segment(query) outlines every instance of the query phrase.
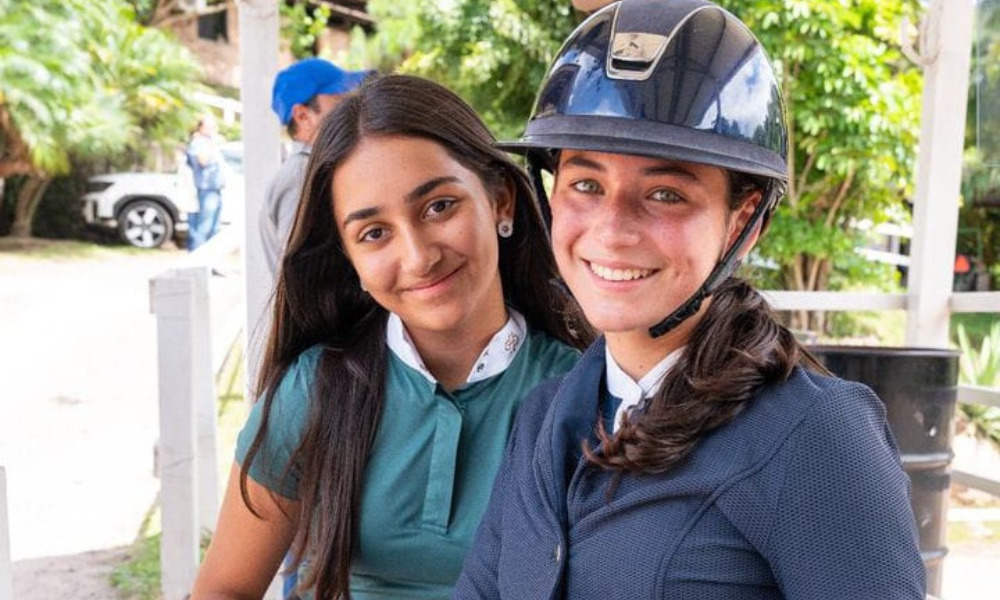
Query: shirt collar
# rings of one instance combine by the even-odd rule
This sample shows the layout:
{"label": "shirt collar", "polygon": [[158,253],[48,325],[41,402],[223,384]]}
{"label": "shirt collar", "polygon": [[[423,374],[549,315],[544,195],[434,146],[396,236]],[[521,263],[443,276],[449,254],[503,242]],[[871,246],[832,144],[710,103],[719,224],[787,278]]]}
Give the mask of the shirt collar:
{"label": "shirt collar", "polygon": [[658,363],[637,382],[624,372],[611,355],[610,349],[606,346],[605,351],[606,377],[606,384],[609,394],[621,400],[616,412],[614,426],[615,432],[620,427],[623,415],[639,404],[645,399],[651,398],[659,390],[666,375],[673,366],[679,359],[684,349],[683,345],[670,353]]}
{"label": "shirt collar", "polygon": [[[475,362],[465,383],[470,384],[487,379],[505,371],[513,361],[525,341],[527,328],[524,318],[517,310],[507,307],[509,317],[506,323],[491,339]],[[431,382],[436,384],[438,382],[426,367],[406,329],[401,319],[394,313],[390,313],[386,324],[387,344],[392,352],[407,365],[420,373]]]}

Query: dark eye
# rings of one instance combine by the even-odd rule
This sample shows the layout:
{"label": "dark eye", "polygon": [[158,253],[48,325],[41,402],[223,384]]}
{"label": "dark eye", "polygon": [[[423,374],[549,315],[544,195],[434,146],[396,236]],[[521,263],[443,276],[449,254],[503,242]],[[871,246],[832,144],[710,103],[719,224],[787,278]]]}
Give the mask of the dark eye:
{"label": "dark eye", "polygon": [[368,229],[367,229],[361,234],[360,239],[361,242],[374,242],[379,240],[384,237],[386,233],[384,229],[380,227],[373,227]]}
{"label": "dark eye", "polygon": [[432,202],[427,206],[426,215],[431,217],[442,214],[448,211],[456,202],[454,199],[447,198],[445,199],[439,199]]}
{"label": "dark eye", "polygon": [[570,187],[576,191],[587,194],[593,194],[600,193],[602,190],[600,185],[593,179],[584,179],[575,181],[570,184]]}
{"label": "dark eye", "polygon": [[649,197],[654,200],[660,202],[673,204],[674,203],[678,203],[684,201],[684,199],[681,195],[674,191],[669,189],[657,189],[650,194]]}

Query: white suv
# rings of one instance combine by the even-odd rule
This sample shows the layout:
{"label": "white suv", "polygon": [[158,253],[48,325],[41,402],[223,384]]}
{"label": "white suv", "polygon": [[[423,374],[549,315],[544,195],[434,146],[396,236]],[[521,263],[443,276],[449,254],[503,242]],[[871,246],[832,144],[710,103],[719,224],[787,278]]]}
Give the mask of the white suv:
{"label": "white suv", "polygon": [[[197,201],[190,169],[184,163],[174,173],[149,173],[137,172],[115,173],[94,176],[88,179],[87,192],[81,199],[84,221],[91,225],[116,229],[123,242],[142,248],[155,248],[187,229],[187,213],[197,211]],[[242,222],[244,211],[244,192],[242,162],[242,142],[226,142],[222,152],[229,170],[222,196],[222,223]]]}

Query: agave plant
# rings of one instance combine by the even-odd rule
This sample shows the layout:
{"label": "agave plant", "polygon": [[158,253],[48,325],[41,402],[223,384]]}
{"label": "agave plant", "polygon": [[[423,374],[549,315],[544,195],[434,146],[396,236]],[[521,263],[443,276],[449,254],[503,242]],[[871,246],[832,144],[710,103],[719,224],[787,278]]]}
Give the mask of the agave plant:
{"label": "agave plant", "polygon": [[[956,329],[959,348],[962,354],[960,364],[960,381],[965,384],[992,387],[1000,387],[1000,322],[993,325],[978,349],[972,343],[963,325],[959,324]],[[971,404],[960,404],[958,417],[966,425],[973,428],[976,437],[989,440],[1000,448],[1000,408]]]}

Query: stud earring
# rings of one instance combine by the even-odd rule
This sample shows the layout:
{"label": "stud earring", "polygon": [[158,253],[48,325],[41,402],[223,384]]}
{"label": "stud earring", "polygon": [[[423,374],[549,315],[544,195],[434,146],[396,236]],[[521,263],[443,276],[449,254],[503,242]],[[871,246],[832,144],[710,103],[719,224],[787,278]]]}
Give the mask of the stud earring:
{"label": "stud earring", "polygon": [[513,225],[512,221],[506,219],[499,222],[497,226],[497,231],[499,236],[503,238],[510,238],[513,233]]}

